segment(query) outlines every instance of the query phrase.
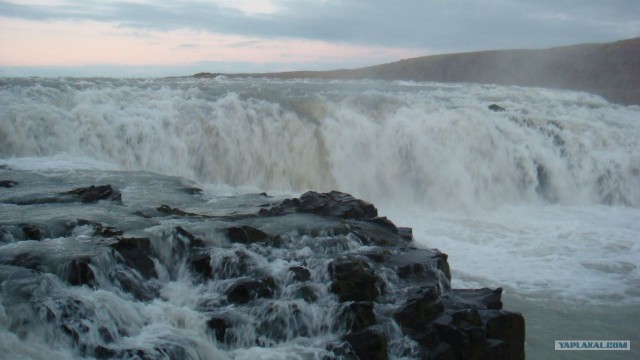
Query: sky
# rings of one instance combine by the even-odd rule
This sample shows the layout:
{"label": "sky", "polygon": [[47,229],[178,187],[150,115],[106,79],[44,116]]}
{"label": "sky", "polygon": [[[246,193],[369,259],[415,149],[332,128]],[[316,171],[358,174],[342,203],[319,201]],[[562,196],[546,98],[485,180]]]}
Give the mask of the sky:
{"label": "sky", "polygon": [[188,75],[203,71],[228,73],[353,68],[436,54],[510,48],[544,48],[582,43],[608,42],[640,36],[640,0],[298,0],[128,0],[116,1],[94,0],[0,0],[0,76],[157,76]]}

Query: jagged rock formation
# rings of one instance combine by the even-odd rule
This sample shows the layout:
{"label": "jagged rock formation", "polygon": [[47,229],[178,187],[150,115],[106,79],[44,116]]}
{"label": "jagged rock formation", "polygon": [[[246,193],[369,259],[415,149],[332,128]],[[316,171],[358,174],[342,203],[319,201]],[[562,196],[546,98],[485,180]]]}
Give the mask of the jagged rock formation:
{"label": "jagged rock formation", "polygon": [[[39,208],[61,206],[83,212],[91,219],[53,217],[27,223],[0,222],[0,278],[9,289],[20,284],[49,282],[52,289],[85,287],[112,293],[114,298],[130,303],[160,303],[168,301],[166,287],[185,278],[200,292],[198,304],[189,310],[201,314],[199,320],[207,340],[226,350],[255,346],[270,347],[300,338],[323,338],[324,343],[317,344],[326,359],[387,359],[390,355],[429,359],[524,359],[524,319],[520,314],[502,310],[501,289],[456,290],[450,287],[451,276],[446,254],[434,249],[415,248],[410,229],[397,227],[389,220],[380,216],[372,204],[337,191],[326,193],[307,192],[298,198],[275,201],[265,195],[250,198],[260,202],[249,212],[209,213],[152,203],[146,211],[128,203],[127,197],[110,185],[92,186],[54,194],[40,192],[15,197],[10,192],[29,183],[21,178],[18,187],[3,190],[0,202],[37,212]],[[29,320],[16,325],[17,331],[29,331],[29,326],[48,327],[74,346],[79,356],[102,358],[189,358],[190,344],[159,337],[151,350],[123,340],[141,331],[132,320],[100,317],[103,310],[86,299],[53,290],[46,302],[32,294],[15,301],[14,294],[3,293],[3,305],[10,315],[17,305]],[[198,192],[182,194],[199,204]],[[121,214],[120,220],[114,221],[113,212]],[[239,203],[250,201],[239,197]]]}

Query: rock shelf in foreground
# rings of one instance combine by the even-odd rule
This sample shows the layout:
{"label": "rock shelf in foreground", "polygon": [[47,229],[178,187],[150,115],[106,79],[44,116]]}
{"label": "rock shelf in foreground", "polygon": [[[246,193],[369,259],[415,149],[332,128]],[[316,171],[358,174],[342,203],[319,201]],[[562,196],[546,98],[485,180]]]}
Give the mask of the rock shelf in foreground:
{"label": "rock shelf in foreground", "polygon": [[[186,270],[192,285],[208,289],[194,310],[200,313],[205,336],[219,348],[229,350],[254,346],[270,347],[304,338],[323,338],[323,359],[387,359],[391,355],[427,359],[523,359],[525,326],[521,314],[502,310],[501,289],[450,289],[451,275],[446,255],[438,250],[415,248],[410,229],[398,227],[379,214],[372,204],[337,191],[326,193],[307,192],[298,198],[275,201],[262,193],[251,201],[263,202],[243,212],[203,212],[203,205],[182,210],[173,204],[148,204],[149,208],[129,206],[127,196],[110,185],[90,186],[59,193],[13,196],[9,192],[27,185],[21,180],[2,180],[12,186],[4,188],[0,202],[14,206],[39,208],[59,204],[86,211],[88,219],[55,217],[44,221],[0,222],[0,246],[0,259],[0,281],[22,278],[26,281],[53,274],[63,286],[109,290],[127,302],[169,302],[163,292],[168,281],[179,281]],[[35,320],[56,330],[74,346],[79,355],[105,359],[128,358],[153,359],[160,355],[176,359],[188,355],[187,346],[166,338],[150,350],[136,347],[122,339],[134,336],[139,329],[129,323],[100,324],[97,309],[71,295],[47,302],[30,301],[28,307]],[[49,251],[54,238],[70,247],[63,255]],[[109,223],[115,208],[124,220]],[[75,241],[80,233],[83,237],[83,250]],[[9,310],[15,305],[6,299],[2,305]],[[196,203],[201,192],[190,192]],[[313,320],[316,313],[324,314],[320,321]]]}

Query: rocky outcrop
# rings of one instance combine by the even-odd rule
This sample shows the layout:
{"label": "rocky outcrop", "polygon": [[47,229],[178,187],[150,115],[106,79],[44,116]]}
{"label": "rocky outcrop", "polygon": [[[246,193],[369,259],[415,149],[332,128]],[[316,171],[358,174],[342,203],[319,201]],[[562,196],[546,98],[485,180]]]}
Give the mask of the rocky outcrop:
{"label": "rocky outcrop", "polygon": [[329,271],[333,280],[330,286],[330,291],[336,294],[341,302],[352,301],[374,301],[382,292],[384,286],[384,282],[379,276],[375,274],[374,269],[365,261],[357,259],[339,258],[330,264]]}
{"label": "rocky outcrop", "polygon": [[92,185],[88,187],[77,188],[64,193],[78,197],[82,202],[87,203],[94,203],[101,200],[121,201],[121,193],[110,185],[104,185],[96,186]]}
{"label": "rocky outcrop", "polygon": [[348,219],[372,219],[377,217],[377,209],[371,204],[362,200],[356,199],[352,196],[348,194],[336,191],[328,193],[319,193],[310,191],[303,194],[300,198],[288,199],[277,205],[269,209],[264,209],[260,211],[260,215],[267,216],[272,216],[283,215],[294,212],[309,213],[322,216],[336,217]]}
{"label": "rocky outcrop", "polygon": [[[12,198],[4,200],[5,203],[20,205],[32,205],[72,203],[76,202],[87,203],[96,203],[101,200],[106,200],[121,203],[121,193],[108,184],[98,186],[92,185],[88,187],[77,188],[66,192],[49,194],[34,194],[16,198]],[[9,187],[15,186],[18,182],[9,182],[13,184]]]}
{"label": "rocky outcrop", "polygon": [[488,109],[495,112],[502,112],[506,111],[506,109],[496,104],[492,104],[488,106]]}
{"label": "rocky outcrop", "polygon": [[[388,219],[380,216],[372,204],[337,191],[326,193],[308,192],[297,198],[265,204],[260,199],[252,213],[207,216],[166,205],[149,204],[147,209],[130,208],[117,189],[107,186],[90,186],[61,193],[74,200],[64,205],[74,209],[92,209],[87,219],[36,221],[32,223],[0,224],[0,229],[15,246],[0,247],[0,267],[25,270],[27,275],[52,274],[69,286],[113,291],[131,301],[147,302],[164,301],[162,286],[185,278],[202,291],[211,289],[207,296],[200,295],[191,310],[202,313],[202,326],[221,349],[259,346],[270,347],[294,339],[316,336],[327,341],[323,348],[326,358],[383,359],[398,357],[429,359],[524,359],[524,319],[520,314],[502,309],[501,289],[452,289],[447,255],[437,250],[415,248],[410,229],[397,227]],[[74,344],[83,356],[105,359],[125,357],[153,358],[157,356],[180,358],[188,351],[175,342],[160,343],[153,349],[137,349],[117,341],[126,335],[126,329],[104,327],[98,320],[96,307],[79,299],[67,298],[47,304],[33,303],[35,313],[41,314]],[[103,200],[116,201],[127,216],[113,223],[113,206]],[[66,246],[63,257],[49,249]],[[103,208],[103,217],[93,216]]]}

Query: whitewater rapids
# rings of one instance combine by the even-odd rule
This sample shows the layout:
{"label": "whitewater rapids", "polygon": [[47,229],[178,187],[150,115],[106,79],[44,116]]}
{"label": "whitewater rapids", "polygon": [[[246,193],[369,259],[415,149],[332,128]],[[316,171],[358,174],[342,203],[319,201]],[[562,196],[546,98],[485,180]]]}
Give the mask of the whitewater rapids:
{"label": "whitewater rapids", "polygon": [[[615,105],[591,94],[545,89],[481,85],[367,81],[333,81],[242,79],[209,79],[0,79],[0,163],[15,169],[45,171],[92,169],[153,172],[178,176],[198,182],[211,199],[230,194],[260,192],[295,194],[309,190],[323,191],[340,190],[372,202],[398,225],[413,227],[416,243],[448,253],[457,287],[502,286],[528,321],[528,355],[535,357],[553,356],[553,339],[586,337],[626,340],[636,335],[640,292],[640,107]],[[493,113],[487,106],[496,103],[507,110]],[[4,326],[6,315],[0,312],[0,326]]]}

